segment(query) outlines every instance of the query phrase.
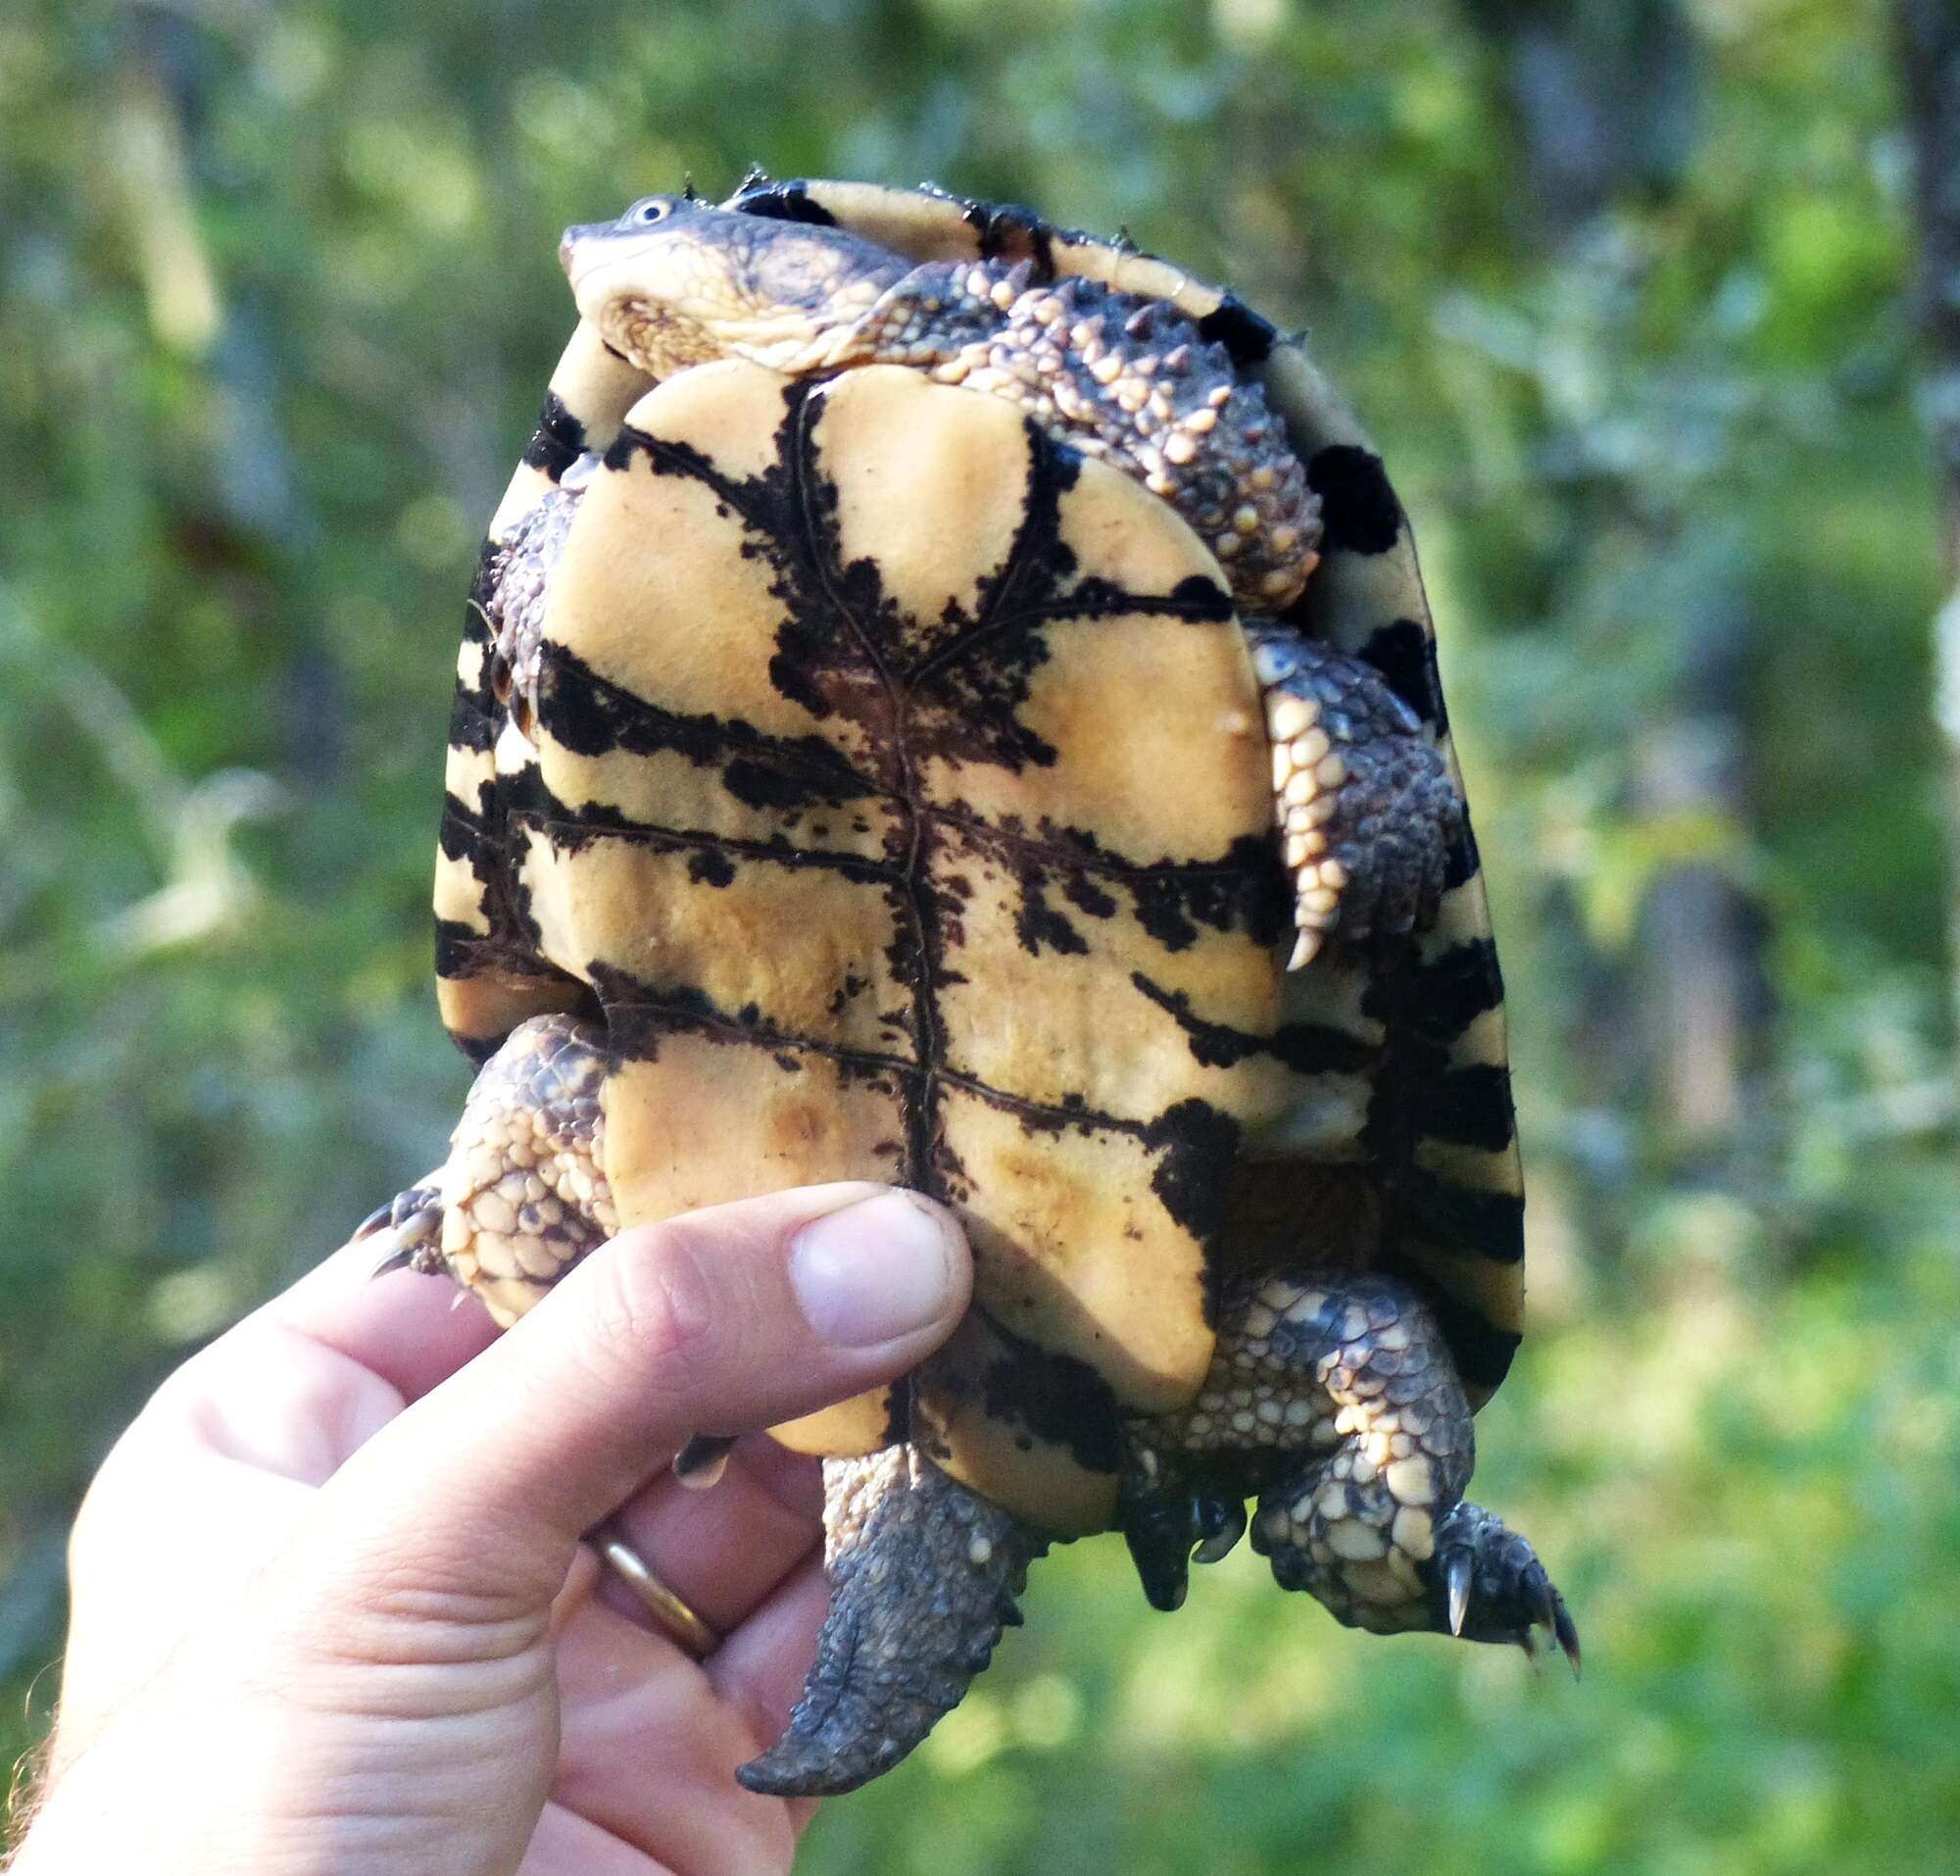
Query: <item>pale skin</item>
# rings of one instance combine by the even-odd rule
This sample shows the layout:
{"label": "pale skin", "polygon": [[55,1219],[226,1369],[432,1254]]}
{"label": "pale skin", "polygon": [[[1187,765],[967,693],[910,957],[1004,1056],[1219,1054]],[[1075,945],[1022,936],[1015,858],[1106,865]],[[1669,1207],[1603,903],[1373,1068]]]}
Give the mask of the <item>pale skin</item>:
{"label": "pale skin", "polygon": [[[789,1456],[757,1430],[897,1377],[948,1335],[968,1302],[971,1266],[957,1225],[928,1200],[843,1183],[733,1204],[629,1232],[584,1260],[507,1335],[443,1281],[401,1272],[370,1281],[371,1246],[342,1251],[167,1380],[113,1451],[86,1498],[71,1545],[74,1610],[42,1807],[10,1870],[23,1876],[141,1868],[151,1876],[292,1876],[324,1871],[458,1876],[755,1876],[788,1869],[811,1804],[751,1795],[731,1773],[776,1736],[801,1687],[825,1606],[817,1462]],[[659,1634],[582,1538],[607,1519],[725,1639],[703,1662]],[[667,1467],[695,1432],[751,1434],[712,1492],[688,1491]]]}

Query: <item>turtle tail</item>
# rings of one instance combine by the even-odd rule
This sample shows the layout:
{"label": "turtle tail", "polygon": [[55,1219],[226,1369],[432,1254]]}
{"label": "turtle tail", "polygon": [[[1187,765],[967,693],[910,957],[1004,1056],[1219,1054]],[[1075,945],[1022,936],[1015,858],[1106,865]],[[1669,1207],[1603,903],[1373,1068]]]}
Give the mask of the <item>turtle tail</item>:
{"label": "turtle tail", "polygon": [[903,1759],[963,1696],[1007,1626],[1021,1621],[1014,1600],[1047,1541],[1004,1509],[954,1480],[910,1445],[901,1443],[864,1457],[825,1461],[826,1570],[832,1597],[804,1692],[778,1744],[736,1773],[751,1791],[781,1796],[828,1796],[852,1791]]}

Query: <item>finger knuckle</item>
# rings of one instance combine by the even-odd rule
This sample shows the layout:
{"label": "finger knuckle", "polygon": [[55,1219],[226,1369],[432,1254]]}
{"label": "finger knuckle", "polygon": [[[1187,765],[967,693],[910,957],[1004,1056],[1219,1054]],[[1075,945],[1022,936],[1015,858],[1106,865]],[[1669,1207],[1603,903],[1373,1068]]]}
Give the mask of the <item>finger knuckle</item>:
{"label": "finger knuckle", "polygon": [[683,1226],[667,1225],[605,1262],[593,1328],[604,1360],[659,1377],[663,1394],[691,1394],[710,1382],[727,1356],[730,1330],[707,1249]]}

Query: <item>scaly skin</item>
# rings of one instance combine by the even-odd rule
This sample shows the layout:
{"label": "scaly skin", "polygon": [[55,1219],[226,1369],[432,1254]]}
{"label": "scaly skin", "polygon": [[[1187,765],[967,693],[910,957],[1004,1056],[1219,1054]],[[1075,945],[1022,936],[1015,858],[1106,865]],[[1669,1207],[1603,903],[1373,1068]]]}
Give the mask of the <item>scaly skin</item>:
{"label": "scaly skin", "polygon": [[491,569],[490,595],[482,613],[492,638],[491,685],[497,702],[508,707],[520,735],[532,735],[541,666],[546,593],[551,572],[564,546],[597,459],[587,456],[565,471],[559,484],[544,495],[498,547]]}
{"label": "scaly skin", "polygon": [[1534,1649],[1536,1628],[1545,1627],[1577,1666],[1580,1643],[1570,1615],[1528,1542],[1462,1496],[1475,1462],[1471,1413],[1446,1342],[1429,1308],[1408,1286],[1384,1275],[1306,1271],[1277,1273],[1241,1286],[1221,1300],[1217,1350],[1203,1389],[1188,1410],[1131,1426],[1132,1475],[1126,1490],[1128,1529],[1147,1590],[1160,1606],[1177,1606],[1193,1543],[1202,1540],[1200,1561],[1224,1555],[1244,1524],[1229,1511],[1245,1495],[1259,1495],[1251,1541],[1284,1588],[1307,1590],[1345,1624],[1382,1633],[1428,1631]]}
{"label": "scaly skin", "polygon": [[752,1791],[781,1795],[831,1796],[855,1789],[905,1757],[963,1696],[971,1680],[987,1663],[1004,1628],[1022,1621],[1013,1598],[1024,1588],[1029,1562],[1046,1551],[1047,1541],[1008,1512],[955,1481],[910,1445],[897,1445],[861,1458],[825,1461],[826,1565],[832,1599],[805,1693],[779,1742],[736,1775]]}
{"label": "scaly skin", "polygon": [[1298,939],[1289,968],[1301,968],[1336,930],[1348,944],[1400,942],[1433,923],[1446,882],[1449,853],[1462,834],[1465,809],[1445,756],[1423,733],[1415,716],[1370,666],[1283,628],[1253,624],[1247,628],[1262,692],[1273,758],[1275,809],[1285,864],[1295,879]]}

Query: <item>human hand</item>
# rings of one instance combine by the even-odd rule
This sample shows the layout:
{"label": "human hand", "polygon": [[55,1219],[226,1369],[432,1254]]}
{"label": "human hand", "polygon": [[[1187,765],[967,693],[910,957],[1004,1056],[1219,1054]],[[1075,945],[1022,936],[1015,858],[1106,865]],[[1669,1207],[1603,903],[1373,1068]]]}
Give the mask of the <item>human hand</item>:
{"label": "human hand", "polygon": [[[105,1461],[79,1514],[71,1549],[74,1611],[45,1802],[13,1867],[16,1876],[67,1876],[117,1868],[266,1876],[323,1871],[721,1876],[787,1869],[808,1806],[747,1794],[731,1771],[774,1738],[799,1693],[824,1608],[817,1467],[756,1434],[707,1494],[679,1486],[665,1467],[691,1434],[751,1432],[896,1377],[945,1338],[966,1306],[971,1268],[958,1227],[928,1202],[868,1184],[787,1191],[629,1231],[577,1267],[504,1337],[443,1283],[403,1273],[368,1281],[371,1250],[351,1246],[193,1358],[162,1387]],[[657,1632],[580,1538],[607,1519],[724,1639],[701,1663]]]}

